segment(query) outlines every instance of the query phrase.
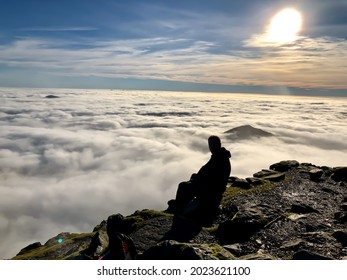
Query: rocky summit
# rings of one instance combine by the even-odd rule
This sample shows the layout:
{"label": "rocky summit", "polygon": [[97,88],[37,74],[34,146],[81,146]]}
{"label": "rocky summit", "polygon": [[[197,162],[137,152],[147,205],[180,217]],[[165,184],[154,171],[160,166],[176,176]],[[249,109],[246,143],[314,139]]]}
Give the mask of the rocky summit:
{"label": "rocky summit", "polygon": [[[142,210],[125,217],[117,230],[132,239],[137,249],[137,259],[188,259],[192,260],[207,259],[277,260],[275,259],[296,260],[309,259],[313,260],[338,259],[347,259],[347,167],[326,167],[290,160],[273,164],[269,168],[256,172],[251,178],[241,178],[231,177],[224,195],[219,212],[211,224],[204,224],[167,213],[166,211]],[[93,231],[88,233],[60,233],[43,244],[36,242],[22,249],[13,259],[98,259],[108,247],[109,241],[106,231],[106,220],[95,227]]]}

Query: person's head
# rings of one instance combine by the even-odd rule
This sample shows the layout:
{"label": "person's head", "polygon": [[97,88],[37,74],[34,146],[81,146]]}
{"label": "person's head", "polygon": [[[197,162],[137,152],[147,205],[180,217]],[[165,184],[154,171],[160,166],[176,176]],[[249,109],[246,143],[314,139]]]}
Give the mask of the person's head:
{"label": "person's head", "polygon": [[209,148],[212,154],[213,154],[218,151],[221,147],[221,141],[219,137],[214,135],[213,135],[208,138],[208,142]]}

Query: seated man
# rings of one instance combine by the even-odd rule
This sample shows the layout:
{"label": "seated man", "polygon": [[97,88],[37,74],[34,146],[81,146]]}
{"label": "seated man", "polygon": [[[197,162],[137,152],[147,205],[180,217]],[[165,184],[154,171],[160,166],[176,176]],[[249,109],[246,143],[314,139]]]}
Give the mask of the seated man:
{"label": "seated man", "polygon": [[[168,212],[172,212],[176,214],[186,214],[192,210],[186,208],[194,208],[193,212],[206,215],[215,215],[218,208],[227,184],[229,176],[231,171],[231,167],[229,159],[231,156],[230,152],[221,146],[221,141],[219,137],[215,136],[210,136],[208,140],[209,148],[212,154],[210,159],[197,173],[192,175],[190,181],[180,183],[176,195],[176,199],[169,201],[169,207]],[[197,205],[189,207],[189,203]]]}

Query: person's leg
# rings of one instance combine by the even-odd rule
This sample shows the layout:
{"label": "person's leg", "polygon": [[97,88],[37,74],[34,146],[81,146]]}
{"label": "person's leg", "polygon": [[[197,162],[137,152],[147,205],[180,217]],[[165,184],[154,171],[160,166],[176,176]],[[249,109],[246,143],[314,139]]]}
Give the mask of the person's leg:
{"label": "person's leg", "polygon": [[179,213],[183,211],[186,205],[195,197],[196,193],[195,187],[193,183],[189,181],[187,182],[181,182],[178,187],[176,194],[176,199],[168,202],[169,206],[169,212]]}

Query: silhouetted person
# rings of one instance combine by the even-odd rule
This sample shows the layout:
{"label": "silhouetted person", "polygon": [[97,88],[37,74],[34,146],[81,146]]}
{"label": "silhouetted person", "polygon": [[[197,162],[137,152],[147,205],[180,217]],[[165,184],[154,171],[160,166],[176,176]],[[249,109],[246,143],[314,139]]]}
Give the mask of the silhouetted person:
{"label": "silhouetted person", "polygon": [[176,195],[176,199],[169,201],[169,207],[168,212],[172,212],[176,214],[184,214],[192,210],[193,212],[203,216],[206,215],[214,216],[217,211],[227,184],[231,170],[230,159],[231,155],[229,151],[222,147],[220,138],[216,136],[210,136],[208,140],[209,148],[212,154],[210,159],[197,173],[192,175],[190,181],[180,183]]}

